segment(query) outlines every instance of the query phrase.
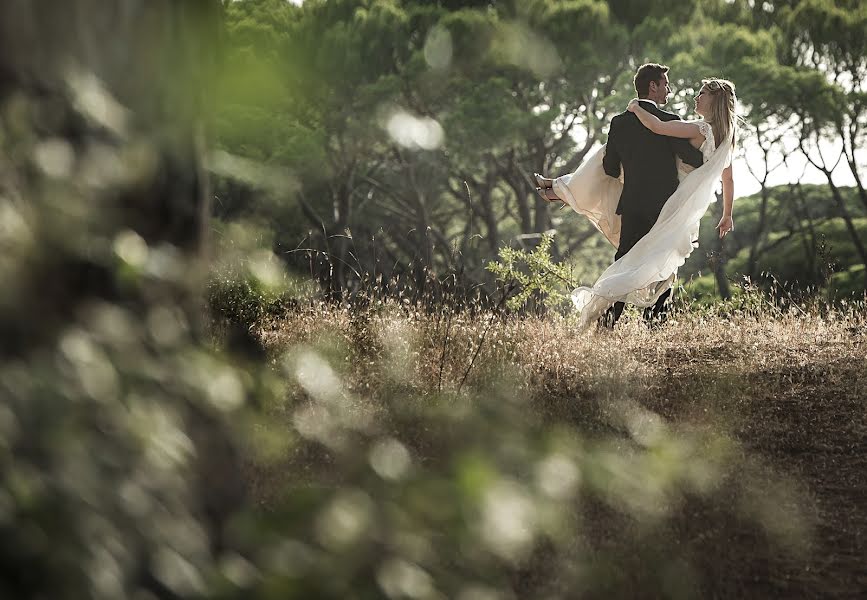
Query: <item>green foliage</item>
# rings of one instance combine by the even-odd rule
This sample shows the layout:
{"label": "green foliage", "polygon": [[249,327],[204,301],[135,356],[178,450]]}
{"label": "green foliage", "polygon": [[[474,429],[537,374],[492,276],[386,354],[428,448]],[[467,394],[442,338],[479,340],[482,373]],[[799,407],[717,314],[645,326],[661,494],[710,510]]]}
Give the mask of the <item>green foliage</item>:
{"label": "green foliage", "polygon": [[721,299],[719,293],[715,276],[711,274],[690,279],[682,285],[674,296],[673,303],[674,311],[705,319],[722,320],[737,318],[758,319],[777,318],[782,314],[780,307],[780,298],[771,293],[764,287],[758,285],[745,276],[730,279],[731,295],[729,299]]}
{"label": "green foliage", "polygon": [[499,252],[500,261],[490,261],[485,268],[494,274],[499,281],[509,284],[514,282],[519,285],[518,291],[507,300],[507,307],[513,310],[521,310],[533,299],[540,301],[543,305],[552,308],[560,306],[568,299],[568,295],[564,290],[564,285],[570,293],[575,286],[570,268],[563,263],[556,263],[550,253],[553,237],[550,233],[543,233],[540,242],[532,251],[503,247]]}
{"label": "green foliage", "polygon": [[214,246],[214,259],[210,266],[209,275],[204,291],[212,321],[218,328],[224,324],[238,325],[250,330],[264,325],[268,320],[281,317],[289,310],[300,305],[307,304],[318,298],[318,286],[308,278],[294,276],[286,272],[284,265],[269,248],[273,245],[272,234],[269,230],[254,226],[237,224],[227,225],[215,222],[213,228],[217,234]]}
{"label": "green foliage", "polygon": [[[816,283],[814,277],[818,274],[806,272],[803,267],[805,261],[804,252],[815,252],[810,246],[805,251],[805,234],[795,234],[780,231],[771,233],[768,237],[767,244],[770,249],[761,255],[760,269],[772,273],[782,281],[807,285]],[[824,260],[829,264],[845,270],[857,266],[852,264],[856,254],[850,235],[841,219],[833,219],[815,227],[816,234],[822,238],[827,248],[823,257],[815,256],[816,260]],[[744,248],[731,260],[731,267],[734,272],[743,272],[745,267],[746,253]],[[863,218],[854,222],[859,229],[867,228],[867,219]]]}
{"label": "green foliage", "polygon": [[221,319],[249,328],[258,326],[267,319],[278,318],[298,304],[298,299],[293,295],[285,292],[281,293],[260,285],[256,279],[222,279],[214,277],[209,282],[207,289],[207,296],[209,308],[218,327]]}
{"label": "green foliage", "polygon": [[832,71],[839,66],[857,69],[863,72],[867,69],[867,41],[863,35],[867,21],[867,7],[861,2],[850,0],[837,1],[821,0],[807,0],[799,3],[788,15],[787,24],[795,38],[813,44],[815,48],[831,61],[830,67]]}
{"label": "green foliage", "polygon": [[654,2],[648,2],[640,0],[608,0],[612,12],[618,19],[632,28],[653,21],[659,21],[665,19],[670,19],[682,22],[688,19],[693,13],[697,5],[702,4],[696,0],[662,0]]}
{"label": "green foliage", "polygon": [[[806,291],[827,285],[831,271],[847,271],[859,265],[852,239],[832,199],[827,186],[802,184],[797,186],[779,186],[768,189],[767,220],[764,231],[759,231],[760,193],[737,199],[735,203],[736,230],[725,239],[724,254],[727,258],[726,273],[730,279],[738,281],[745,275],[749,276],[749,259],[752,245],[757,243],[755,281],[767,288],[764,278],[758,276],[763,273],[771,274],[778,280]],[[707,214],[700,228],[699,245],[678,273],[682,281],[688,281],[702,272],[709,272],[708,255],[718,242],[713,215]],[[849,212],[858,215],[859,205],[856,188],[841,188],[841,194]],[[699,295],[715,289],[712,277],[706,275],[689,287]],[[862,216],[853,221],[858,230],[865,231],[867,224]],[[848,279],[857,295],[857,281]]]}
{"label": "green foliage", "polygon": [[[589,136],[597,136],[594,97],[614,89],[591,68],[581,76],[598,84],[580,97],[552,70],[540,86],[533,63],[495,45],[498,33],[519,31],[516,3],[475,2],[455,17],[426,3],[334,0],[226,2],[229,72],[219,80],[218,134],[222,151],[208,157],[211,169],[248,183],[260,174],[272,194],[290,204],[278,217],[258,219],[282,231],[209,221],[205,201],[212,196],[202,148],[201,67],[213,48],[194,34],[214,2],[128,2],[94,20],[90,3],[54,2],[43,12],[23,3],[0,3],[0,172],[0,280],[0,472],[0,596],[11,598],[229,598],[730,596],[744,591],[744,581],[720,578],[720,548],[747,549],[756,560],[733,576],[790,556],[797,574],[827,568],[827,552],[808,565],[814,510],[801,509],[802,493],[715,421],[687,420],[691,412],[755,398],[752,364],[768,365],[767,336],[758,328],[760,289],[714,322],[715,336],[738,330],[732,353],[744,362],[693,373],[673,372],[691,364],[668,357],[688,354],[708,335],[700,314],[694,327],[671,331],[667,347],[638,328],[608,337],[575,337],[565,320],[515,319],[445,307],[429,316],[407,303],[378,302],[367,311],[297,301],[314,295],[315,283],[289,278],[273,248],[317,213],[338,214],[320,240],[354,250],[349,209],[378,217],[403,208],[403,220],[453,253],[423,219],[465,236],[443,175],[478,167],[483,199],[469,207],[499,218],[521,195],[507,196],[507,173],[550,159],[567,160],[574,150],[569,138],[537,159],[537,140],[524,139],[533,119],[484,119],[464,78],[472,70],[490,94],[504,94],[514,82],[513,116],[547,102],[538,119],[541,139],[566,115],[584,113]],[[385,102],[446,122],[448,111],[461,106],[475,127],[497,126],[490,155],[459,156],[398,146],[376,118]],[[531,298],[554,306],[573,283],[567,267],[554,261],[553,237],[545,233],[534,250],[503,249],[489,271],[522,286],[511,307],[521,309]],[[472,32],[493,32],[480,57],[463,56],[436,85],[415,87],[420,65],[427,31],[441,20],[455,25],[461,53],[473,50]],[[771,322],[797,343],[805,334],[844,341],[864,325],[863,308],[828,317]],[[548,4],[589,27],[610,18],[600,1]],[[207,329],[206,303],[240,328]],[[303,197],[284,174],[322,163],[320,173],[303,174]],[[665,409],[684,420],[666,419],[652,409],[660,389],[673,392]],[[779,371],[785,392],[814,372]],[[792,592],[790,580],[767,576],[764,590]],[[411,245],[393,229],[387,260]],[[859,365],[850,355],[833,355],[824,366]],[[87,76],[66,79],[71,55]],[[255,204],[239,192],[240,214]],[[540,227],[548,207],[533,204]],[[718,353],[717,337],[701,351]],[[217,239],[203,249],[206,229]]]}
{"label": "green foliage", "polygon": [[[0,292],[0,432],[2,438],[0,596],[10,598],[202,597],[220,575],[211,547],[220,522],[237,507],[244,492],[237,479],[223,478],[238,457],[223,418],[246,403],[250,376],[267,388],[268,374],[255,372],[205,346],[200,289],[204,266],[199,253],[207,210],[207,178],[198,151],[208,89],[203,85],[217,29],[200,37],[199,28],[212,21],[217,4],[209,2],[126,3],[94,20],[93,6],[78,2],[46,2],[38,9],[0,5],[0,26],[5,47],[0,60],[0,143],[3,147],[3,175],[0,277],[7,283]],[[70,72],[70,56],[79,57]]]}
{"label": "green foliage", "polygon": [[[569,0],[535,0],[531,2],[396,2],[380,0],[291,3],[268,0],[249,0],[227,4],[227,60],[218,103],[217,142],[229,152],[268,164],[297,179],[303,210],[296,210],[292,194],[268,203],[268,220],[279,224],[281,240],[297,240],[336,257],[338,268],[320,264],[320,279],[336,278],[335,287],[346,287],[353,276],[339,264],[359,262],[364,272],[381,272],[376,245],[385,246],[398,269],[420,262],[433,273],[455,268],[458,255],[475,278],[509,239],[557,227],[557,244],[574,249],[586,236],[588,224],[553,216],[534,199],[528,175],[536,170],[555,175],[575,168],[591,145],[604,140],[605,125],[633,94],[631,79],[635,64],[652,59],[671,65],[676,94],[672,107],[685,113],[700,79],[712,75],[728,77],[736,82],[744,114],[753,124],[799,119],[803,138],[815,129],[824,140],[839,137],[838,127],[863,120],[863,94],[839,82],[865,80],[859,37],[864,13],[843,2],[805,1],[752,3],[745,0],[701,2]],[[249,177],[240,188],[219,184],[221,202],[254,204],[263,193]],[[400,136],[421,126],[442,132],[425,148]],[[841,72],[836,80],[806,59],[813,55]],[[347,228],[356,233],[351,258],[347,244],[333,243]],[[477,231],[488,245],[467,242]],[[857,149],[864,140],[852,139],[848,145]]]}
{"label": "green foliage", "polygon": [[865,269],[864,265],[855,265],[831,274],[827,292],[828,297],[835,300],[856,300],[865,301],[865,287],[864,283],[865,275]]}

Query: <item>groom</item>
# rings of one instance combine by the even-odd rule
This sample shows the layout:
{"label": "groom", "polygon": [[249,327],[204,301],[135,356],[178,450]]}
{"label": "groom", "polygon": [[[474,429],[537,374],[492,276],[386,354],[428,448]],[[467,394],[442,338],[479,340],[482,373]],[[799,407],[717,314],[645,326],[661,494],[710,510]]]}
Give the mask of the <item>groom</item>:
{"label": "groom", "polygon": [[[625,255],[654,225],[664,204],[678,186],[676,156],[696,168],[703,164],[702,154],[685,139],[668,137],[656,134],[644,127],[635,114],[627,111],[615,116],[611,122],[603,167],[606,174],[617,179],[624,170],[624,186],[616,212],[621,215],[621,234],[615,261]],[[678,115],[659,109],[666,103],[671,92],[668,77],[668,66],[648,62],[638,69],[634,78],[634,84],[641,106],[664,121],[679,119]],[[669,288],[654,305],[644,310],[644,319],[649,322],[665,320],[667,311],[666,302],[671,292]],[[616,302],[603,317],[605,327],[613,327],[624,309],[624,302]]]}

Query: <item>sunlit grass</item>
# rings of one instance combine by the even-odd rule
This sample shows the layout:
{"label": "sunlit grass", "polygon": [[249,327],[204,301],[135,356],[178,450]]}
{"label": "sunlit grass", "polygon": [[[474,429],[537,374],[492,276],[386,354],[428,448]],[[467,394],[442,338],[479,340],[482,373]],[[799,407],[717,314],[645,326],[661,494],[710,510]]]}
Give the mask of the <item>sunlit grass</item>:
{"label": "sunlit grass", "polygon": [[[800,573],[815,560],[816,535],[815,495],[827,494],[785,448],[814,446],[818,436],[837,436],[827,414],[857,406],[857,388],[864,384],[864,309],[862,305],[784,310],[769,296],[763,302],[688,307],[674,312],[666,325],[651,330],[633,313],[614,330],[579,333],[572,315],[525,316],[454,311],[444,305],[420,307],[387,299],[360,306],[311,302],[255,324],[253,330],[289,385],[289,393],[264,410],[268,427],[295,431],[291,449],[251,463],[252,496],[267,506],[284,506],[290,489],[334,490],[336,495],[321,511],[314,536],[338,556],[354,544],[379,545],[375,531],[400,531],[408,521],[426,541],[402,539],[400,557],[380,566],[379,587],[442,585],[455,540],[469,569],[518,571],[530,578],[511,588],[523,592],[587,589],[635,594],[637,581],[661,590],[670,585],[687,595],[701,589],[737,589],[735,566],[770,560],[775,572]],[[726,583],[704,579],[721,568],[729,578]],[[553,579],[543,587],[532,581],[543,572]],[[703,532],[696,538],[682,537],[691,530]]]}

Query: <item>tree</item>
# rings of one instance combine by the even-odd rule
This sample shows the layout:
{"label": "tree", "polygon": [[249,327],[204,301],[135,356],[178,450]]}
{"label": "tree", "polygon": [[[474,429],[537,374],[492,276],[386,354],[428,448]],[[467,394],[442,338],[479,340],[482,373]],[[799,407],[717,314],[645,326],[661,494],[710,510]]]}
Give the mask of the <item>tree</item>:
{"label": "tree", "polygon": [[[609,110],[617,55],[592,52],[593,47],[623,45],[624,38],[601,1],[571,3],[541,2],[532,7],[499,2],[494,9],[469,7],[457,9],[414,2],[306,3],[300,8],[256,0],[229,5],[229,54],[239,70],[282,80],[261,85],[265,95],[226,93],[222,142],[231,152],[293,169],[301,184],[300,202],[316,251],[334,258],[321,264],[333,275],[333,290],[346,286],[349,263],[358,263],[361,271],[386,273],[394,265],[418,264],[425,270],[454,267],[457,254],[481,278],[484,258],[495,256],[498,246],[516,233],[529,234],[551,229],[550,206],[535,197],[529,175],[533,170],[571,169],[601,136],[601,126]],[[400,128],[431,128],[435,138],[431,148],[420,147],[414,137],[401,134]],[[388,265],[371,265],[373,239],[394,258]],[[280,235],[286,240],[304,236],[296,218]],[[310,151],[278,152],[277,136],[294,132],[285,144]],[[473,244],[467,235],[471,219],[486,243]],[[261,139],[241,141],[246,122]],[[575,44],[575,31],[593,31],[586,41]],[[583,141],[576,151],[573,135],[580,130]],[[319,166],[311,167],[309,157],[319,157]],[[226,88],[239,87],[231,75]]]}
{"label": "tree", "polygon": [[[556,175],[574,170],[589,151],[604,140],[606,123],[634,95],[631,80],[636,65],[651,59],[669,64],[676,93],[669,107],[687,117],[701,79],[714,74],[735,80],[745,119],[764,133],[750,141],[771,157],[779,146],[777,127],[792,127],[815,162],[817,143],[841,138],[842,158],[862,181],[856,156],[863,141],[858,91],[842,83],[862,74],[856,16],[842,16],[845,3],[783,1],[645,2],[586,0],[535,0],[528,2],[307,1],[301,7],[275,0],[247,0],[228,4],[227,53],[230,64],[220,94],[219,141],[231,158],[246,158],[269,168],[218,181],[218,216],[267,222],[275,231],[275,247],[298,269],[310,270],[335,294],[357,287],[364,273],[423,284],[433,274],[461,270],[469,280],[492,283],[482,267],[504,245],[536,244],[542,231],[558,230],[552,250],[559,259],[587,248],[593,229],[580,219],[562,217],[533,193],[532,171]],[[839,66],[836,82],[809,61],[828,55],[827,64]],[[849,32],[836,42],[829,32],[837,23]],[[851,215],[853,243],[859,245],[856,219],[861,209]],[[832,197],[842,220],[848,208]],[[256,187],[256,180],[279,181],[287,183]],[[763,237],[755,238],[754,266]]]}
{"label": "tree", "polygon": [[[860,3],[843,0],[806,0],[798,3],[790,3],[780,11],[781,37],[780,67],[763,79],[769,89],[767,104],[775,107],[780,114],[795,114],[799,122],[800,149],[811,165],[826,176],[834,201],[850,235],[861,262],[867,264],[867,249],[832,175],[839,163],[847,165],[854,179],[863,210],[867,210],[867,194],[856,156],[864,143],[863,121],[867,115],[864,84],[867,79],[867,52],[863,32],[867,26],[867,9]],[[823,142],[836,137],[841,147],[838,157],[827,157],[822,151]]]}

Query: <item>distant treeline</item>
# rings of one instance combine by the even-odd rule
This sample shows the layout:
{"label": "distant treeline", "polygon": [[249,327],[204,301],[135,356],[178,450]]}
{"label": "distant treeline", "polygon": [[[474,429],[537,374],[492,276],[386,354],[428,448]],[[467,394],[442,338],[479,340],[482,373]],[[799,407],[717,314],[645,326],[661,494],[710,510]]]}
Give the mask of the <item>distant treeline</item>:
{"label": "distant treeline", "polygon": [[[336,292],[354,288],[365,275],[420,284],[427,276],[460,272],[464,279],[494,289],[484,266],[503,246],[533,247],[545,231],[555,230],[554,259],[570,259],[589,273],[611,259],[591,225],[536,198],[531,173],[563,174],[574,169],[591,149],[605,140],[608,122],[634,95],[631,81],[636,65],[651,59],[670,65],[675,94],[668,107],[688,117],[701,77],[723,76],[736,82],[744,118],[741,139],[765,153],[749,166],[762,189],[755,198],[737,203],[736,234],[724,247],[707,237],[683,272],[714,272],[717,290],[727,295],[723,260],[706,261],[707,252],[728,259],[728,276],[773,270],[780,279],[824,285],[829,277],[826,258],[848,273],[845,288],[865,289],[867,173],[855,157],[864,144],[867,9],[860,1],[822,0],[755,2],[744,0],[557,0],[438,2],[403,0],[308,0],[299,6],[280,0],[225,2],[224,65],[217,92],[216,140],[223,153],[218,155],[215,215],[222,221],[255,222],[271,232],[273,249],[298,271],[314,275],[326,288]],[[791,156],[804,157],[827,178],[838,163],[855,177],[855,188],[767,187],[768,175]],[[819,153],[820,144],[839,148],[834,156]]]}
{"label": "distant treeline", "polygon": [[[697,295],[707,293],[717,283],[712,276],[716,261],[723,263],[728,282],[744,283],[746,278],[758,285],[785,284],[788,288],[802,292],[809,290],[826,291],[832,299],[864,295],[864,268],[844,219],[839,216],[839,206],[835,203],[832,190],[826,185],[795,183],[764,188],[761,192],[736,200],[736,229],[720,247],[710,216],[702,224],[699,248],[692,254],[680,272],[682,283],[692,279],[691,291]],[[848,213],[852,215],[851,223],[862,236],[867,232],[867,222],[859,203],[857,187],[844,187],[837,190]]]}

